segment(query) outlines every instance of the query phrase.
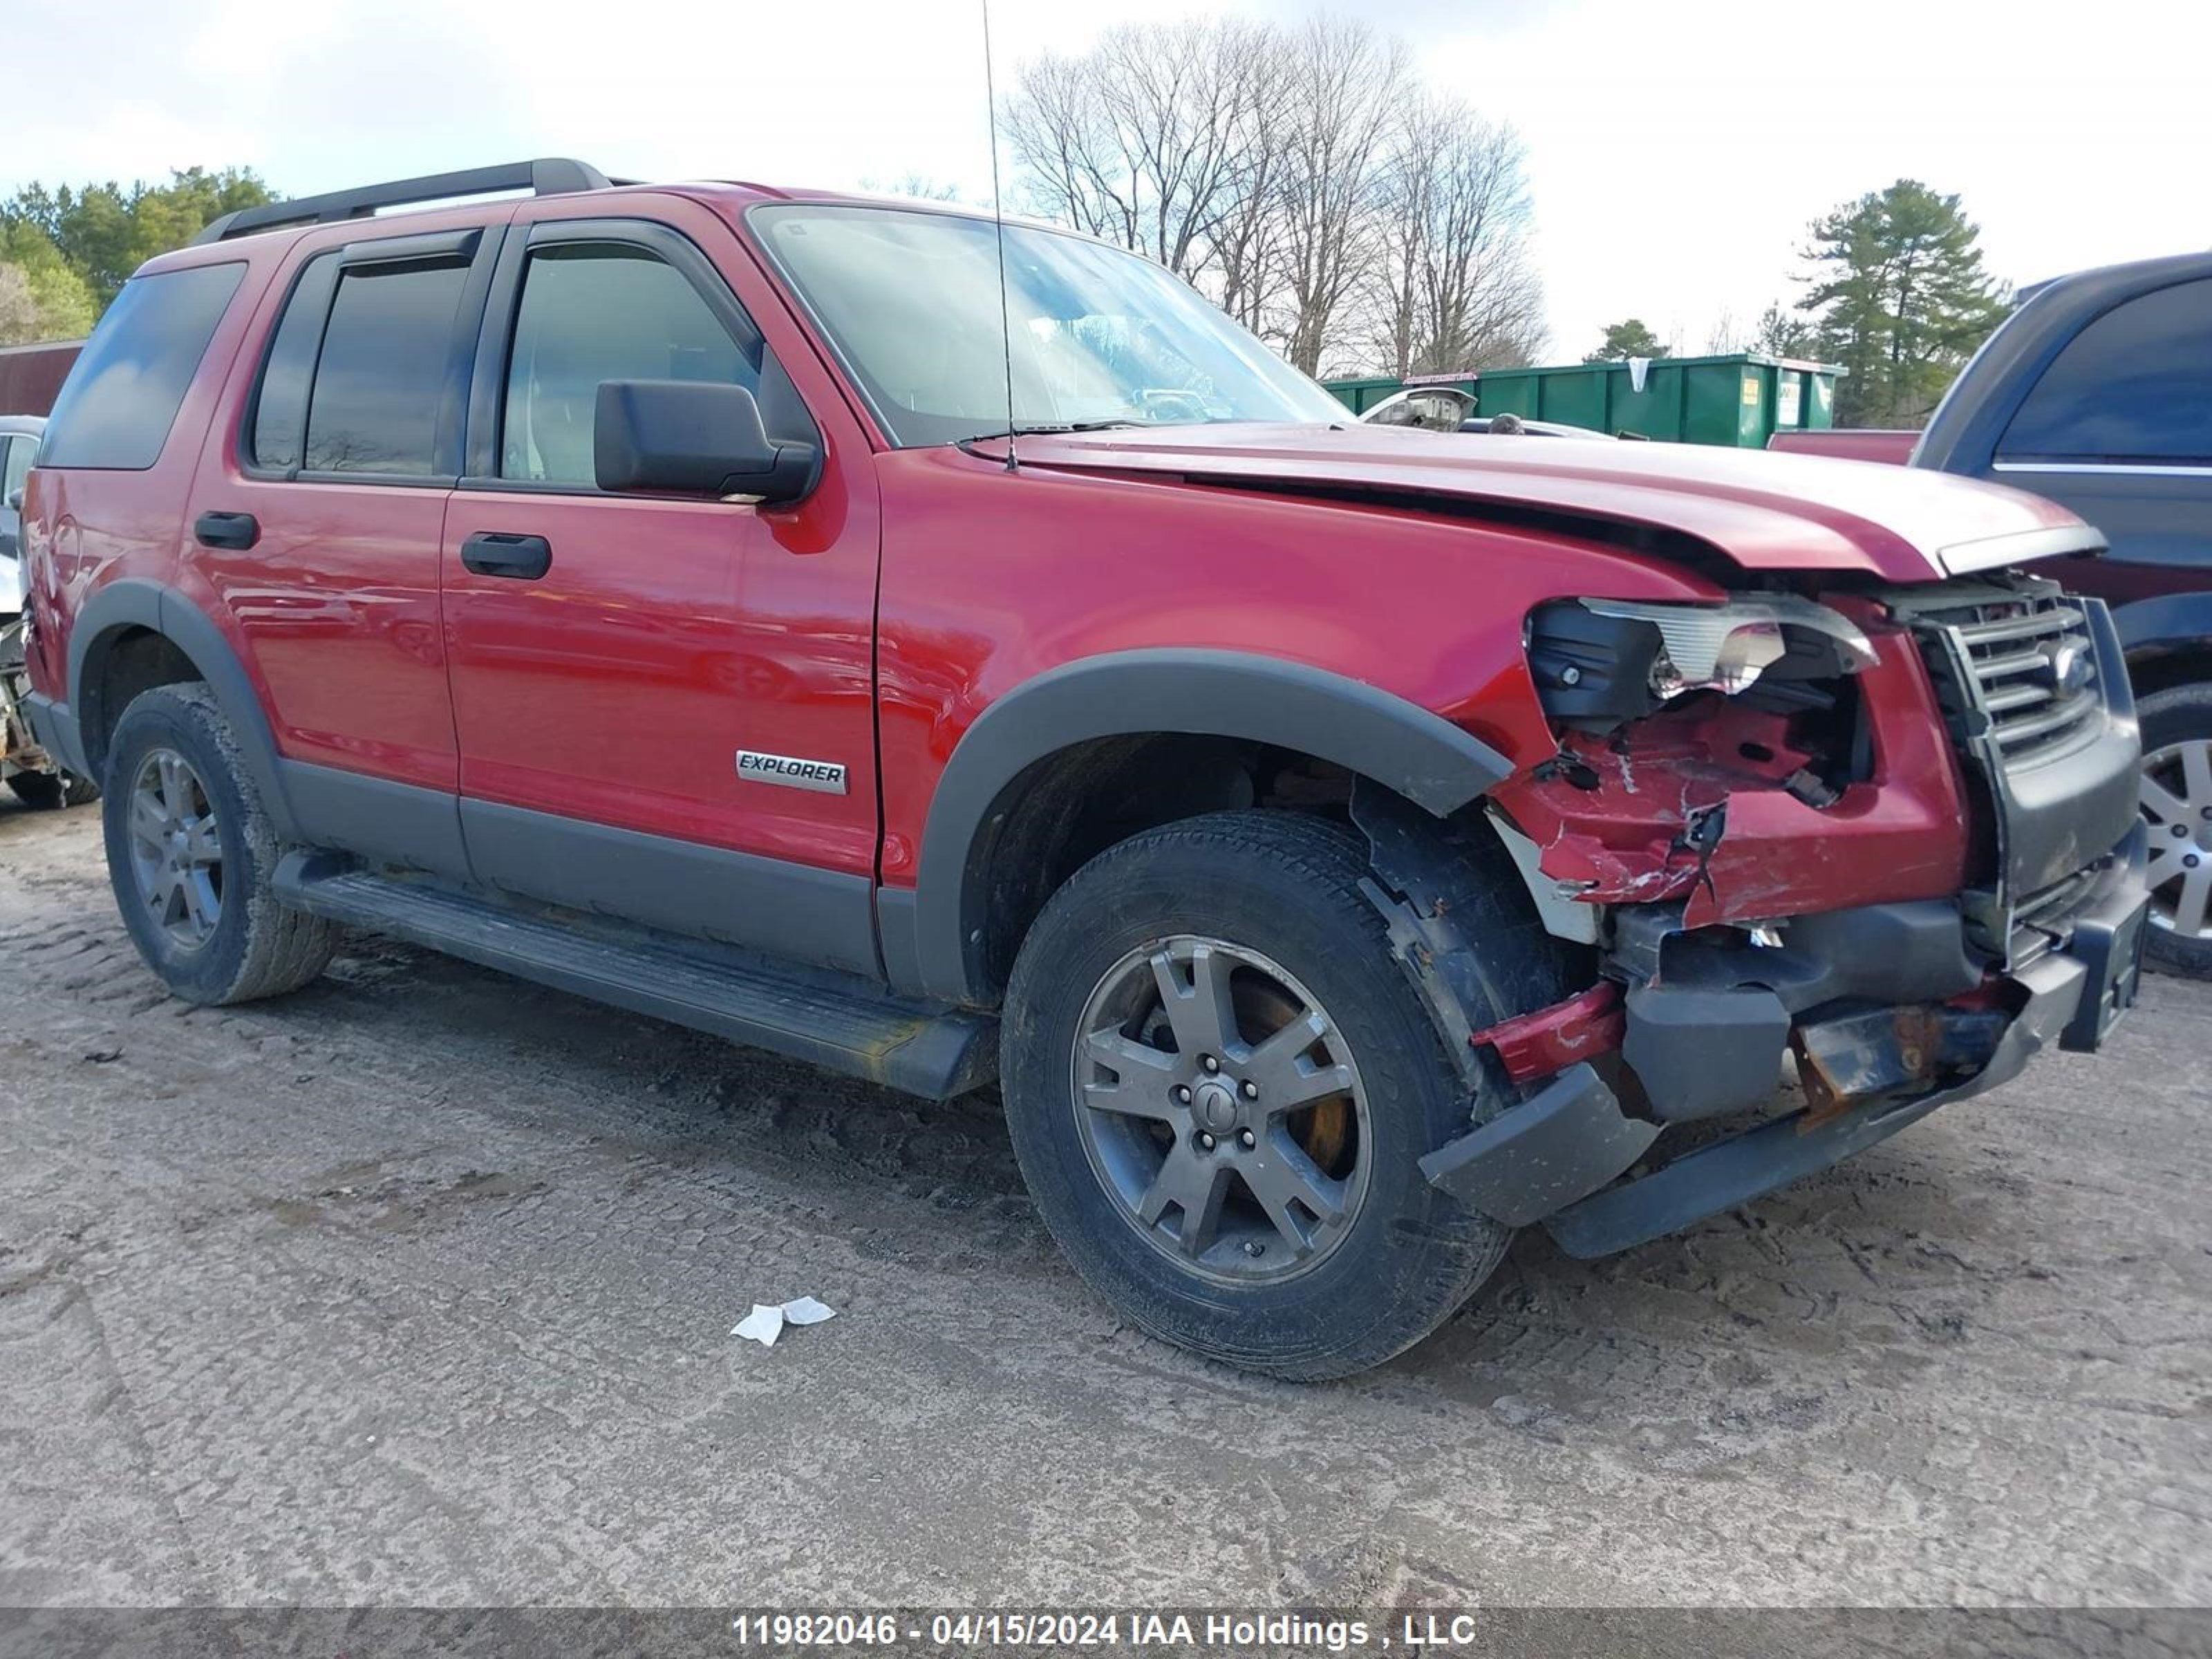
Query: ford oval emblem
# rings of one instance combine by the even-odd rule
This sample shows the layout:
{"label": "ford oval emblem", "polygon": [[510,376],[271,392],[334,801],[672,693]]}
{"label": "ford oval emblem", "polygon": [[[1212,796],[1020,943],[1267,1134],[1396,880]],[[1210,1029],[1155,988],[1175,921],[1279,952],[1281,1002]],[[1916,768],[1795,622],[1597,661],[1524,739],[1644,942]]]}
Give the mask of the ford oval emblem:
{"label": "ford oval emblem", "polygon": [[2092,657],[2079,645],[2071,641],[2057,644],[2045,651],[2049,684],[2063,696],[2080,691],[2089,684],[2094,672]]}

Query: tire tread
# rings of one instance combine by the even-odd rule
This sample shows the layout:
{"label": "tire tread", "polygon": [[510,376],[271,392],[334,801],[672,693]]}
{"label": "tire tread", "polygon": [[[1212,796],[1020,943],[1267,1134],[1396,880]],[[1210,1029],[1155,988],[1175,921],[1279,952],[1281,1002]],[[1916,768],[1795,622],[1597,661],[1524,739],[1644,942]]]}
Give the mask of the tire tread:
{"label": "tire tread", "polygon": [[[1285,881],[1285,902],[1307,907],[1314,920],[1375,968],[1403,998],[1400,1022],[1422,1051],[1412,1064],[1430,1075],[1425,1088],[1464,1109],[1467,1092],[1440,1033],[1391,955],[1386,920],[1360,885],[1370,874],[1366,840],[1352,829],[1311,814],[1249,808],[1186,819],[1132,837],[1098,854],[1053,896],[1026,939],[1009,986],[1001,1073],[1011,1082],[1024,1073],[1025,1047],[1044,1040],[1035,1012],[1068,967],[1066,945],[1083,933],[1086,918],[1109,909],[1114,892],[1140,871],[1224,855],[1262,865]],[[1171,1285],[1146,1297],[1070,1218],[1040,1206],[1071,1260],[1088,1281],[1152,1333],[1216,1361],[1292,1380],[1318,1381],[1346,1376],[1383,1363],[1425,1338],[1495,1271],[1514,1234],[1437,1194],[1425,1220],[1393,1219],[1419,1236],[1418,1249],[1387,1257],[1395,1274],[1365,1305],[1366,1315],[1295,1331],[1270,1328],[1261,1340],[1244,1340],[1227,1320],[1211,1328],[1176,1309]],[[1550,952],[1524,950],[1518,919],[1502,901],[1493,919],[1502,925],[1491,957],[1498,986],[1534,994],[1557,983]],[[1427,1111],[1415,1102],[1376,1100],[1379,1066],[1367,1066],[1370,1110]],[[1025,1125],[1018,1125],[1016,1141],[1027,1170],[1037,1150],[1024,1146]],[[1455,1124],[1432,1121],[1430,1133],[1449,1134]],[[1033,1109],[1010,1092],[1010,1112]]]}
{"label": "tire tread", "polygon": [[[246,843],[248,879],[241,894],[226,891],[226,905],[243,900],[245,946],[233,971],[218,984],[183,986],[165,972],[162,976],[176,994],[212,1006],[228,1006],[274,997],[298,989],[319,976],[337,949],[343,930],[330,921],[283,906],[269,884],[282,848],[242,751],[210,687],[198,681],[155,686],[135,699],[117,726],[117,752],[133,716],[166,714],[195,735],[211,752],[242,808],[238,829]],[[111,792],[122,779],[112,767],[107,782]],[[125,877],[118,871],[115,878],[120,898]]]}

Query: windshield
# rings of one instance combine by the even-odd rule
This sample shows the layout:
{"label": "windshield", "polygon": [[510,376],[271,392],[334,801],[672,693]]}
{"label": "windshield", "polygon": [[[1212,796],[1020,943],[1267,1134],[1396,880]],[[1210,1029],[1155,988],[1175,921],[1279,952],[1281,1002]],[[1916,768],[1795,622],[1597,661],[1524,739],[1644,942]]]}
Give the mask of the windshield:
{"label": "windshield", "polygon": [[[1243,421],[1322,422],[1347,419],[1342,405],[1185,284],[1144,258],[1075,236],[1010,224],[1004,234],[1013,384],[1013,423],[1018,429]],[[775,259],[816,314],[896,444],[911,447],[1005,431],[1009,424],[995,228],[989,220],[890,208],[791,204],[756,210],[750,216]]]}

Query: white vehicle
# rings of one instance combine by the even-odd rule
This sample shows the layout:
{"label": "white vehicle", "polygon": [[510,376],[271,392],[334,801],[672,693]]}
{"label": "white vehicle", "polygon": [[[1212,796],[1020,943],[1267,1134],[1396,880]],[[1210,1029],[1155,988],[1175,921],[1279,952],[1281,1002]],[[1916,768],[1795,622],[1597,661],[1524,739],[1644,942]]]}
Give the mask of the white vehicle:
{"label": "white vehicle", "polygon": [[1475,396],[1453,386],[1413,386],[1393,395],[1360,416],[1362,423],[1410,427],[1443,432],[1517,434],[1537,436],[1599,439],[1607,434],[1589,428],[1505,414],[1493,417],[1477,415]]}
{"label": "white vehicle", "polygon": [[0,778],[23,804],[40,809],[84,804],[97,799],[99,792],[91,782],[64,773],[35,742],[20,706],[28,690],[25,661],[25,591],[19,526],[22,490],[39,448],[46,422],[36,416],[0,416]]}

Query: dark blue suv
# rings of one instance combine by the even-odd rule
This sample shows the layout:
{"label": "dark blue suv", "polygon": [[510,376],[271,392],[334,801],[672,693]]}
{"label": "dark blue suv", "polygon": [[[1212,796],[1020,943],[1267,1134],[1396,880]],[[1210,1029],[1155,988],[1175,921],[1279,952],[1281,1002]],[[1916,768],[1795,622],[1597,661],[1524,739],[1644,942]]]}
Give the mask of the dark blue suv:
{"label": "dark blue suv", "polygon": [[2055,500],[2098,526],[2110,542],[2109,554],[2057,562],[2046,568],[2069,588],[2111,605],[2138,700],[2144,757],[2142,805],[2149,834],[2153,903],[2148,954],[2171,969],[2212,978],[2212,252],[2199,252],[2081,271],[2023,290],[2021,304],[1961,373],[1917,442],[1910,432],[1802,432],[1776,435],[1773,448],[1908,464],[2012,485]]}

